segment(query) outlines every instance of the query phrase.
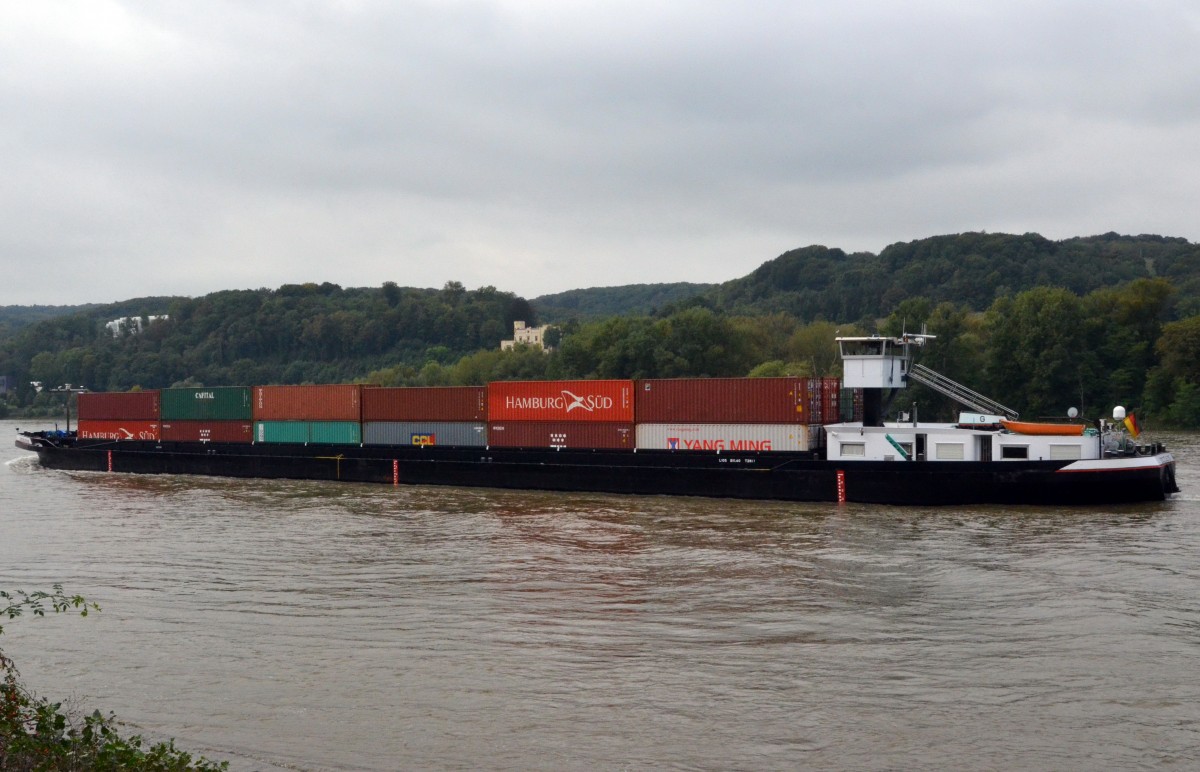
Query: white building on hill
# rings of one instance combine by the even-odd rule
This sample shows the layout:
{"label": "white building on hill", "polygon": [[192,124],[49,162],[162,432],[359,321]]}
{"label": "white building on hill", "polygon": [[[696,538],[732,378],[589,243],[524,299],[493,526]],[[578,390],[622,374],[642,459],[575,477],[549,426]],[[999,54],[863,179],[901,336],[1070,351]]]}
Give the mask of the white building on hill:
{"label": "white building on hill", "polygon": [[514,339],[501,341],[501,350],[508,350],[518,344],[532,345],[540,349],[545,349],[544,336],[549,326],[545,325],[537,327],[527,327],[524,321],[514,321]]}
{"label": "white building on hill", "polygon": [[132,317],[124,317],[113,320],[105,324],[105,328],[116,338],[126,333],[131,334],[140,333],[143,329],[144,324],[143,319],[145,319],[145,324],[152,324],[157,321],[169,319],[169,315],[152,315],[145,317],[136,316]]}

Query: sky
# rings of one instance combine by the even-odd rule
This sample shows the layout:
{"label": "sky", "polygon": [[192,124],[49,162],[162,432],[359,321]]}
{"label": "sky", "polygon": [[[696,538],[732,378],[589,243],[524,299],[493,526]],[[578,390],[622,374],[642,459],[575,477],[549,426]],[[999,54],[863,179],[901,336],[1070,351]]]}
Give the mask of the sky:
{"label": "sky", "polygon": [[740,277],[784,252],[811,244],[878,253],[888,244],[965,231],[1039,233],[1052,240],[1110,232],[1200,238],[1200,6],[1190,0],[973,0],[722,2],[715,0],[324,0],[205,0],[46,0],[2,5],[0,16],[0,305],[103,303],[154,295],[200,296],[214,291],[327,281],[346,286],[491,286],[529,298],[576,288],[662,282],[720,282]]}

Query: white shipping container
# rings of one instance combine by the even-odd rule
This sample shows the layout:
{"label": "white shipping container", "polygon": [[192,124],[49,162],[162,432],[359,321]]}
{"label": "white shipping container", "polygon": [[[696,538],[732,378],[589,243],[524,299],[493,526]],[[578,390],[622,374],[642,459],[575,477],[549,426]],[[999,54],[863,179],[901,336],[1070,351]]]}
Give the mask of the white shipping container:
{"label": "white shipping container", "polygon": [[636,447],[642,450],[768,451],[807,451],[819,445],[820,427],[803,424],[637,424],[636,429]]}

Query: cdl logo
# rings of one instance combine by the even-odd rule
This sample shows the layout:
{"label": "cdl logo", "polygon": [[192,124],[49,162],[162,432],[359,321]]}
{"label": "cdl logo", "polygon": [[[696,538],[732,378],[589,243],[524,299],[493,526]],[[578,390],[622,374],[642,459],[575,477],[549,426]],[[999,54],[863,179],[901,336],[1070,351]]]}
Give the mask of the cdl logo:
{"label": "cdl logo", "polygon": [[415,433],[411,435],[411,444],[415,446],[432,446],[436,445],[436,434],[423,434]]}

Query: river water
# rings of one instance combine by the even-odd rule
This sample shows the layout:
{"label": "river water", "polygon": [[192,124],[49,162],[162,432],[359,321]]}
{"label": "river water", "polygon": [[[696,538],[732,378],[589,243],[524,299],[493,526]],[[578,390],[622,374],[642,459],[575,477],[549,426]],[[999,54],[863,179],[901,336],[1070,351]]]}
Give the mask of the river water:
{"label": "river water", "polygon": [[27,685],[46,696],[116,713],[135,732],[229,763],[232,770],[561,769],[1044,769],[1196,767],[1200,754],[1200,436],[1159,435],[1177,455],[1182,494],[1165,503],[1088,508],[904,508],[797,504],[60,472],[43,470],[12,445],[14,422],[1,422],[0,588],[47,589],[56,582],[102,605],[99,615],[6,621],[0,646],[15,660]]}

